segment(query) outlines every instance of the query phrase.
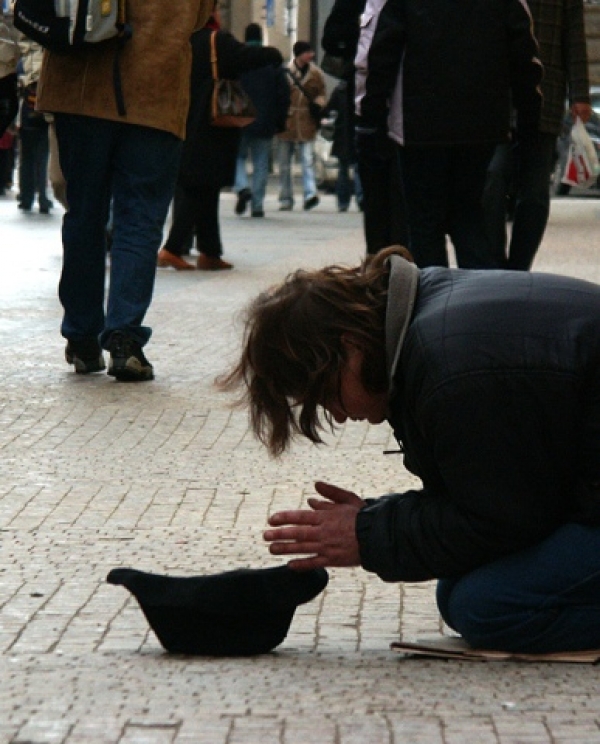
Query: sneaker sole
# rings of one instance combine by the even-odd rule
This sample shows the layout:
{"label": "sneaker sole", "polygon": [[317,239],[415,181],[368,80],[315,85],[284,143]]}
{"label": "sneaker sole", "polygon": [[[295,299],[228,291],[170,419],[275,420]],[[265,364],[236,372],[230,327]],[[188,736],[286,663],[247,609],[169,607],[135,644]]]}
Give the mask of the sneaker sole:
{"label": "sneaker sole", "polygon": [[114,377],[119,381],[128,382],[137,382],[154,380],[154,376],[152,367],[144,367],[135,357],[131,357],[126,360],[111,360],[107,374]]}

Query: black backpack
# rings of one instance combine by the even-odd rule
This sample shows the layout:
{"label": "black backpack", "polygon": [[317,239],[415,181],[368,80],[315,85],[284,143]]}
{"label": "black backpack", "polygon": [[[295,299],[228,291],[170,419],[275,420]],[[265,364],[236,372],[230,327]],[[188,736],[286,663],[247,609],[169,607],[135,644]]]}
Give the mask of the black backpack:
{"label": "black backpack", "polygon": [[60,54],[67,54],[97,43],[116,38],[118,42],[115,57],[114,79],[117,107],[120,115],[125,115],[119,70],[119,54],[124,44],[132,35],[132,30],[126,19],[125,4],[126,0],[15,0],[13,25],[24,34],[48,50]]}

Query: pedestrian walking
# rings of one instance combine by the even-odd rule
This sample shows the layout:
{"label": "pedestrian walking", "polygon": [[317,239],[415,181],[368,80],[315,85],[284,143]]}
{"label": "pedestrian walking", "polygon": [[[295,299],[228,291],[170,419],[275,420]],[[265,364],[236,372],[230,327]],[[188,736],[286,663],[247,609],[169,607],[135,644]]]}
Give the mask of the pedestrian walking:
{"label": "pedestrian walking", "polygon": [[[585,122],[591,117],[583,0],[529,0],[528,5],[532,15],[540,56],[545,72],[541,85],[543,97],[542,111],[538,130],[534,136],[524,137],[522,132],[516,131],[512,142],[498,145],[488,168],[483,199],[488,235],[499,266],[519,270],[530,269],[543,238],[550,210],[550,179],[556,160],[556,139],[561,130],[565,112],[565,100],[568,100],[574,122],[578,116]],[[507,200],[511,183],[514,194],[511,235],[507,251]]]}
{"label": "pedestrian walking", "polygon": [[442,0],[387,0],[375,14],[365,12],[361,37],[361,52],[357,59],[357,74],[362,78],[361,95],[357,96],[359,147],[367,157],[379,158],[388,136],[397,144],[409,225],[409,248],[419,266],[448,265],[446,234],[451,239],[460,268],[494,268],[496,260],[488,240],[481,201],[488,165],[495,145],[508,139],[511,98],[518,111],[518,125],[523,137],[533,137],[538,127],[541,98],[538,87],[542,72],[527,6],[519,0],[466,1],[452,7]]}
{"label": "pedestrian walking", "polygon": [[238,391],[249,411],[252,430],[275,457],[282,454],[295,436],[320,444],[322,430],[358,422],[390,423],[406,468],[423,482],[421,487],[366,500],[339,486],[322,482],[315,484],[320,498],[309,498],[309,509],[294,508],[271,515],[264,537],[275,556],[293,556],[288,565],[297,570],[334,566],[360,566],[389,582],[438,580],[437,603],[445,622],[473,646],[505,651],[539,653],[600,648],[600,285],[556,275],[500,271],[471,271],[434,267],[420,270],[391,249],[369,257],[358,267],[330,266],[319,270],[294,272],[280,285],[259,295],[248,308],[242,353],[233,370],[220,381],[222,389]]}
{"label": "pedestrian walking", "polygon": [[325,80],[322,72],[313,62],[315,54],[310,44],[304,41],[297,41],[293,48],[293,57],[287,69],[290,87],[291,101],[284,132],[278,135],[280,190],[279,197],[280,211],[292,210],[294,206],[292,167],[295,152],[299,154],[302,171],[302,186],[305,210],[310,210],[319,204],[314,167],[314,141],[317,135],[319,118],[326,101]]}
{"label": "pedestrian walking", "polygon": [[[251,215],[255,218],[264,217],[264,201],[269,173],[273,139],[274,135],[285,130],[286,119],[290,103],[290,90],[283,67],[267,66],[241,73],[240,82],[257,109],[257,119],[242,130],[237,156],[234,190],[237,195],[235,214],[244,215],[249,202],[251,205]],[[245,30],[245,43],[250,46],[261,47],[263,43],[262,28],[257,23],[250,23]],[[247,172],[248,157],[252,163],[252,178],[250,183]]]}
{"label": "pedestrian walking", "polygon": [[236,127],[218,127],[212,125],[209,105],[214,83],[211,59],[214,44],[219,77],[230,80],[238,79],[241,72],[270,65],[274,69],[280,67],[283,60],[280,52],[273,47],[245,45],[220,28],[220,23],[216,6],[206,26],[192,37],[193,59],[191,86],[191,102],[187,125],[187,132],[177,180],[177,204],[168,238],[158,255],[158,265],[183,270],[194,267],[183,258],[191,234],[195,234],[199,254],[196,264],[197,269],[207,271],[231,270],[234,265],[222,258],[223,250],[219,219],[220,192],[225,187],[233,185],[241,129]]}
{"label": "pedestrian walking", "polygon": [[[58,294],[64,309],[61,333],[67,340],[65,358],[81,375],[104,370],[103,348],[111,354],[107,373],[122,381],[144,381],[154,379],[153,367],[143,350],[151,335],[151,327],[142,324],[152,298],[156,268],[156,256],[161,242],[164,223],[175,184],[188,107],[191,58],[190,36],[194,30],[203,26],[213,6],[212,0],[191,0],[178,6],[178,12],[162,0],[127,0],[127,13],[132,35],[120,51],[119,64],[123,100],[118,103],[113,78],[117,39],[90,45],[74,54],[45,53],[38,91],[37,109],[54,115],[61,169],[66,180],[66,198],[69,208],[63,219],[63,265]],[[105,309],[106,228],[112,203],[112,242],[108,295]]]}

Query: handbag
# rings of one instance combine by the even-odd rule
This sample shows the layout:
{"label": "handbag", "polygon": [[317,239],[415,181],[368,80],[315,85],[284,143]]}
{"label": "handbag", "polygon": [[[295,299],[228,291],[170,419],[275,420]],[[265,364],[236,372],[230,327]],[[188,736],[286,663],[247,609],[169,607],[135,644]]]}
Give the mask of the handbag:
{"label": "handbag", "polygon": [[210,113],[211,125],[218,127],[244,127],[255,121],[257,114],[256,109],[250,98],[237,80],[219,79],[216,46],[216,37],[217,31],[213,30],[211,34],[211,64],[213,83],[213,88]]}

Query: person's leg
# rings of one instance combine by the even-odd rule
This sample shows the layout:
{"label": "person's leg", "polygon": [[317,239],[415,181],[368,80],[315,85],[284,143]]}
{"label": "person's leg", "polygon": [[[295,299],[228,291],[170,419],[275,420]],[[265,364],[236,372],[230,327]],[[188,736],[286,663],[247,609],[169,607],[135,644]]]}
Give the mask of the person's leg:
{"label": "person's leg", "polygon": [[38,201],[40,212],[47,213],[52,208],[53,204],[47,195],[48,177],[49,144],[48,133],[48,126],[40,128],[38,139],[36,145],[36,191],[38,195]]}
{"label": "person's leg", "polygon": [[121,331],[142,347],[151,336],[151,328],[141,325],[152,298],[156,268],[157,255],[162,239],[164,223],[173,194],[181,150],[181,141],[173,135],[163,131],[135,125],[119,124],[112,164],[113,182],[113,221],[110,280],[105,327],[101,337],[102,345],[107,344],[113,331]]}
{"label": "person's leg", "polygon": [[249,182],[247,174],[247,162],[249,147],[249,142],[248,135],[244,132],[242,132],[239,143],[236,164],[234,190],[236,194],[245,189],[249,189]]}
{"label": "person's leg", "polygon": [[471,646],[515,652],[546,653],[600,648],[600,528],[568,523],[538,545],[480,568],[456,580],[441,580],[438,584],[438,606],[445,622],[464,637]]}
{"label": "person's leg", "polygon": [[253,165],[252,190],[252,216],[262,216],[264,213],[264,200],[267,186],[269,171],[269,161],[271,149],[272,139],[263,137],[257,137],[252,139],[250,146]]}
{"label": "person's leg", "polygon": [[19,187],[18,206],[25,211],[29,211],[32,207],[35,194],[35,136],[36,132],[32,129],[22,128],[19,132]]}
{"label": "person's leg", "polygon": [[499,268],[495,255],[488,237],[482,203],[482,198],[488,165],[495,149],[492,145],[452,147],[450,151],[451,164],[447,186],[450,193],[447,232],[451,239],[455,250],[457,263],[460,268],[477,269]]}
{"label": "person's leg", "polygon": [[338,158],[338,173],[336,183],[336,192],[338,211],[347,211],[351,200],[351,188],[349,171],[350,165],[348,161],[344,158]]}
{"label": "person's leg", "polygon": [[295,147],[295,143],[289,141],[279,140],[278,145],[278,156],[280,187],[279,200],[280,206],[280,210],[287,210],[292,209],[294,204],[292,180],[292,164]]}
{"label": "person's leg", "polygon": [[[187,190],[182,184],[177,184],[173,201],[172,220],[168,236],[163,248],[159,254],[158,266],[171,265],[175,268],[194,268],[183,260],[182,256],[186,254],[189,243],[193,242],[197,197],[194,191]],[[173,262],[161,262],[163,250],[180,260]]]}
{"label": "person's leg", "polygon": [[220,232],[219,213],[220,187],[218,185],[206,184],[199,189],[196,216],[196,232],[198,249],[200,253],[197,260],[197,269],[204,271],[215,271],[232,269],[233,265],[221,258],[223,251]]}
{"label": "person's leg", "polygon": [[506,253],[507,235],[507,204],[511,181],[513,177],[513,160],[512,151],[514,146],[510,143],[505,143],[496,146],[494,153],[488,165],[482,200],[486,230],[496,262],[499,267],[506,267],[507,259]]}
{"label": "person's leg", "polygon": [[383,248],[395,244],[408,245],[409,241],[405,200],[398,156],[398,147],[391,141],[384,142],[381,151],[377,153],[363,152],[359,147],[357,170],[362,186],[362,205],[365,237],[368,254],[374,254]]}
{"label": "person's leg", "polygon": [[301,163],[304,199],[305,207],[309,204],[314,203],[315,198],[318,201],[316,181],[314,167],[314,141],[307,141],[299,144]]}
{"label": "person's leg", "polygon": [[352,169],[354,185],[354,194],[356,202],[358,207],[362,210],[363,206],[363,192],[358,165],[355,161],[352,165]]}
{"label": "person's leg", "polygon": [[449,202],[449,179],[451,171],[451,155],[448,148],[411,148],[399,147],[402,179],[404,185],[409,225],[409,249],[418,267],[436,266],[448,266],[448,258],[446,248],[446,237]]}
{"label": "person's leg", "polygon": [[516,151],[517,162],[516,169],[517,195],[508,258],[508,268],[516,270],[529,270],[542,240],[548,220],[550,205],[550,176],[554,167],[556,140],[554,135],[540,133],[535,143],[520,144]]}
{"label": "person's leg", "polygon": [[113,138],[115,127],[114,123],[90,117],[57,114],[55,120],[61,169],[67,182],[66,195],[69,207],[63,218],[63,263],[59,289],[59,297],[64,310],[61,332],[64,337],[73,341],[98,337],[104,327],[104,299],[106,254],[105,229],[108,220],[111,192]]}

